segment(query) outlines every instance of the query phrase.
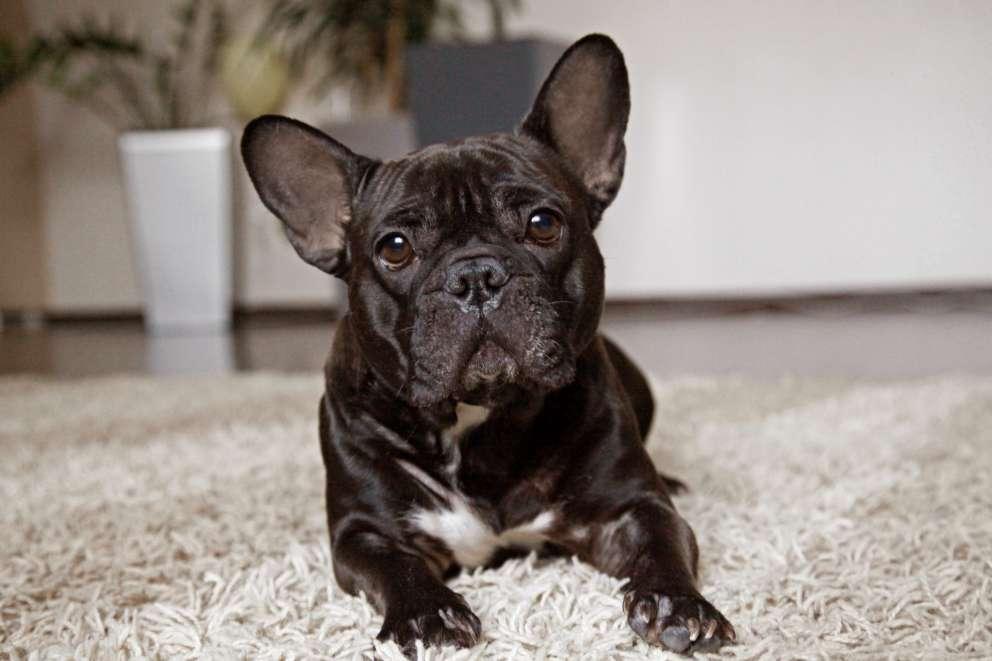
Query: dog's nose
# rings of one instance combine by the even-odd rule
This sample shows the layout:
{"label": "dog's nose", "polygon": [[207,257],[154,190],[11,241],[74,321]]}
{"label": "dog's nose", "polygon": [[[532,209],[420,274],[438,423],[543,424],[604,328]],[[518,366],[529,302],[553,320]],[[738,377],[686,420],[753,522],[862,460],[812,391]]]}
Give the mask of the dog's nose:
{"label": "dog's nose", "polygon": [[509,274],[501,261],[489,255],[462,259],[451,264],[447,269],[444,290],[466,305],[481,307],[491,301],[498,304],[498,294],[509,279]]}

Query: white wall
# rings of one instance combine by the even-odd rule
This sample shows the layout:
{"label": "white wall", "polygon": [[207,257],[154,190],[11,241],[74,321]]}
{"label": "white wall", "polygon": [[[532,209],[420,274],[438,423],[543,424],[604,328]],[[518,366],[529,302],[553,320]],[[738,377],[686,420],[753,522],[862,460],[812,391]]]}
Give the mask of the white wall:
{"label": "white wall", "polygon": [[[628,138],[628,177],[601,230],[612,297],[735,295],[992,284],[992,1],[881,2],[797,0],[734,2],[638,0],[527,0],[525,11],[510,18],[511,33],[553,35],[567,42],[593,30],[611,34],[626,52],[633,85],[633,111]],[[52,93],[38,95],[45,250],[48,256],[46,309],[57,311],[136,309],[140,301],[131,258],[113,132]],[[237,301],[249,305],[320,305],[331,301],[329,278],[298,261],[271,218],[255,204],[237,225]],[[158,37],[169,35],[168,3],[151,0],[25,0],[33,28],[48,27],[90,10],[125,12],[133,25],[159,25]],[[469,22],[482,29],[484,3],[468,3],[481,13]]]}
{"label": "white wall", "polygon": [[878,2],[794,0],[739,2],[632,0],[531,0],[510,25],[514,34],[554,34],[567,41],[595,30],[613,35],[626,54],[631,76],[633,109],[628,137],[627,179],[603,226],[601,240],[607,257],[609,292],[618,297],[760,294],[992,284],[992,3],[983,0]]}
{"label": "white wall", "polygon": [[[44,309],[51,311],[118,310],[139,307],[140,301],[131,254],[113,131],[87,112],[57,94],[36,86],[38,112],[36,128],[41,152],[40,182],[46,253],[48,288]],[[127,10],[128,2],[60,2],[56,0],[32,0],[25,2],[33,31],[43,31],[67,21],[73,24],[78,16],[97,8],[103,16]],[[161,10],[151,20],[161,20],[167,14]]]}
{"label": "white wall", "polygon": [[[9,92],[0,103],[0,126],[4,127],[4,134],[0,143],[0,262],[0,309],[5,308],[36,312],[43,308],[46,290],[45,265],[45,251],[38,179],[40,167],[38,143],[35,135],[33,119],[36,113],[34,98],[26,87]],[[0,25],[4,30],[23,31],[27,26],[27,15],[19,0],[0,0]]]}

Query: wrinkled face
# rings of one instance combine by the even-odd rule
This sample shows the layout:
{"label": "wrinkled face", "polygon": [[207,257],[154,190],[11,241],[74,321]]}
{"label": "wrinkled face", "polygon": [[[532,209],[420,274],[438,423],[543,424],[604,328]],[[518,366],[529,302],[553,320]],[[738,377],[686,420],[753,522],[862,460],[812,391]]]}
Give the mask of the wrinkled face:
{"label": "wrinkled face", "polygon": [[495,135],[427,149],[373,169],[357,198],[348,242],[351,266],[348,277],[352,323],[367,358],[383,378],[403,379],[398,386],[417,405],[428,406],[447,399],[490,405],[524,391],[544,391],[565,385],[574,375],[575,359],[593,337],[602,305],[603,262],[592,234],[588,201],[580,182],[560,165],[554,153],[534,140],[506,135]]}
{"label": "wrinkled face", "polygon": [[320,131],[287,117],[263,116],[249,123],[242,139],[242,154],[252,181],[265,205],[283,221],[289,241],[304,260],[349,282],[349,322],[366,363],[405,400],[423,408],[453,400],[492,405],[523,393],[549,391],[571,381],[577,358],[594,336],[603,299],[603,262],[591,233],[620,187],[625,159],[624,135],[629,109],[627,73],[620,51],[608,37],[590,34],[568,49],[553,69],[516,134],[498,134],[429,147],[397,161],[383,163],[356,154]]}

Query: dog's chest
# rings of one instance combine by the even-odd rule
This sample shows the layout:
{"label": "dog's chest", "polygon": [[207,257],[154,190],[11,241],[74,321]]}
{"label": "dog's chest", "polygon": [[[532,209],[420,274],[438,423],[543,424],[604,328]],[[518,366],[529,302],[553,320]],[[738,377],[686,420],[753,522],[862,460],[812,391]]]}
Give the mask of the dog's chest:
{"label": "dog's chest", "polygon": [[544,543],[555,520],[554,511],[544,510],[511,527],[501,527],[494,510],[487,504],[478,502],[467,496],[458,488],[457,474],[460,455],[458,444],[462,436],[470,429],[486,421],[489,411],[481,407],[458,404],[458,422],[446,432],[446,442],[451,444],[451,459],[440,478],[435,478],[408,462],[401,461],[401,466],[433,496],[434,504],[430,507],[416,507],[408,514],[408,522],[419,532],[441,541],[461,566],[472,567],[484,565],[498,548],[538,548]]}

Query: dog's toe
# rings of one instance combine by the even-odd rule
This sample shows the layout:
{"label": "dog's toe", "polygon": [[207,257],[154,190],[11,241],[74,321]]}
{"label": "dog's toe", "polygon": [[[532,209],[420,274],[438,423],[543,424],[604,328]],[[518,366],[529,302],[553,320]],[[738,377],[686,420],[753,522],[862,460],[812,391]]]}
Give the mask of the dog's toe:
{"label": "dog's toe", "polygon": [[446,593],[431,596],[421,595],[420,598],[394,608],[387,612],[382,628],[378,636],[380,640],[390,639],[398,644],[408,656],[414,657],[416,653],[416,641],[420,640],[427,647],[451,646],[461,648],[474,647],[481,635],[481,622],[458,594],[446,589]]}
{"label": "dog's toe", "polygon": [[659,590],[641,590],[633,586],[625,596],[624,607],[630,627],[648,643],[661,646],[675,652],[689,654],[696,651],[714,651],[723,645],[734,641],[736,637],[732,626],[711,604],[699,595],[669,595]]}

